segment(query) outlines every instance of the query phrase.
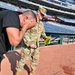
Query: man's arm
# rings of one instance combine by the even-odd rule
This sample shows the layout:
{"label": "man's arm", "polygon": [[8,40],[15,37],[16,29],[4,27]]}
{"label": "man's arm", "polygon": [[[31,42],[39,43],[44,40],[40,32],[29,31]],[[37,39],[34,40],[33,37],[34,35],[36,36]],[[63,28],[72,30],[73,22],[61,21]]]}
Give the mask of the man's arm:
{"label": "man's arm", "polygon": [[19,29],[12,27],[7,27],[6,30],[10,44],[13,46],[17,46],[19,44],[23,37],[25,32],[26,32],[27,28],[25,25],[21,30],[20,32]]}
{"label": "man's arm", "polygon": [[44,39],[48,38],[47,37],[46,35],[44,25],[42,21],[41,23],[41,27],[42,31],[41,35],[43,38]]}

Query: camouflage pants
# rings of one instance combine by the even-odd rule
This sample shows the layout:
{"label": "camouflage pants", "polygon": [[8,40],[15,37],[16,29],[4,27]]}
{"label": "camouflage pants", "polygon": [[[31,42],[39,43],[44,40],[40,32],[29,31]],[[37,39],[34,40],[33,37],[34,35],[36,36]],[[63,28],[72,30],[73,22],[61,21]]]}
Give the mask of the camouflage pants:
{"label": "camouflage pants", "polygon": [[16,69],[17,71],[21,71],[28,60],[30,56],[31,58],[31,70],[36,70],[36,68],[38,63],[39,57],[39,52],[40,54],[39,49],[39,48],[34,49],[28,48],[22,48],[21,53],[21,58],[18,63]]}

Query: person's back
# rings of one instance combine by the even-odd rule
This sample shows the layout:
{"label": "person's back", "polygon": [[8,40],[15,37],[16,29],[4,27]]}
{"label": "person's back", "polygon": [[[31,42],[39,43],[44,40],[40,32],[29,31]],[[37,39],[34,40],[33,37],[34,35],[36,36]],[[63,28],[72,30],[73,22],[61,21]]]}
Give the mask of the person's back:
{"label": "person's back", "polygon": [[[0,43],[1,41],[0,45],[0,49],[3,51],[4,50],[5,52],[6,48],[4,44],[4,43],[8,42],[8,39],[6,42],[5,37],[6,37],[6,40],[7,38],[6,33],[4,29],[3,28],[3,20],[4,18],[3,17],[9,12],[7,10],[3,11],[0,11]],[[3,41],[4,39],[5,41]],[[6,45],[7,45],[7,44],[6,43]]]}
{"label": "person's back", "polygon": [[[1,41],[0,46],[0,51],[2,54],[9,50],[11,47],[11,46],[8,39],[6,31],[6,26],[7,28],[10,24],[10,26],[12,26],[11,22],[12,24],[11,19],[11,14],[13,16],[13,12],[16,16],[14,18],[18,15],[16,12],[8,10],[3,10],[5,11],[0,11],[0,43]],[[12,18],[13,18],[14,17],[12,17]],[[14,20],[13,21],[14,23]],[[18,27],[19,29],[19,26]],[[8,24],[8,25],[7,25],[7,24]]]}

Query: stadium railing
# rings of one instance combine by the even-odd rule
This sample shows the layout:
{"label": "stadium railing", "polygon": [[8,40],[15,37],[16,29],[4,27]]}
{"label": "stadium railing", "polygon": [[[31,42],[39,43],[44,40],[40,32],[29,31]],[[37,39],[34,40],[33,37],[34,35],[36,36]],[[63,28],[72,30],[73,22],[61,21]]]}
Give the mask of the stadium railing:
{"label": "stadium railing", "polygon": [[[61,45],[66,43],[67,44],[75,42],[75,35],[66,35],[59,33],[61,34],[51,34],[50,36],[54,35],[59,37],[52,37],[50,41],[50,44],[46,44],[46,45],[44,43],[44,41],[40,41],[40,46],[47,46],[59,44],[61,44]],[[66,37],[65,38],[65,36],[66,36]]]}

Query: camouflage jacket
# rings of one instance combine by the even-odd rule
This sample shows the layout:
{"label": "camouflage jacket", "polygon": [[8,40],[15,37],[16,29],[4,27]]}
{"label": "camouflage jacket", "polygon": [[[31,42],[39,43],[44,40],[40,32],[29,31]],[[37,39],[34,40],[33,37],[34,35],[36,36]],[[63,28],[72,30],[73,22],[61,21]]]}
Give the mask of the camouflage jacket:
{"label": "camouflage jacket", "polygon": [[36,45],[38,46],[36,47],[39,47],[39,43],[40,37],[41,35],[44,39],[48,37],[46,36],[45,32],[44,25],[42,21],[37,21],[37,25],[34,27],[26,31],[26,32],[23,38],[24,42],[28,47],[30,43],[32,43]]}

